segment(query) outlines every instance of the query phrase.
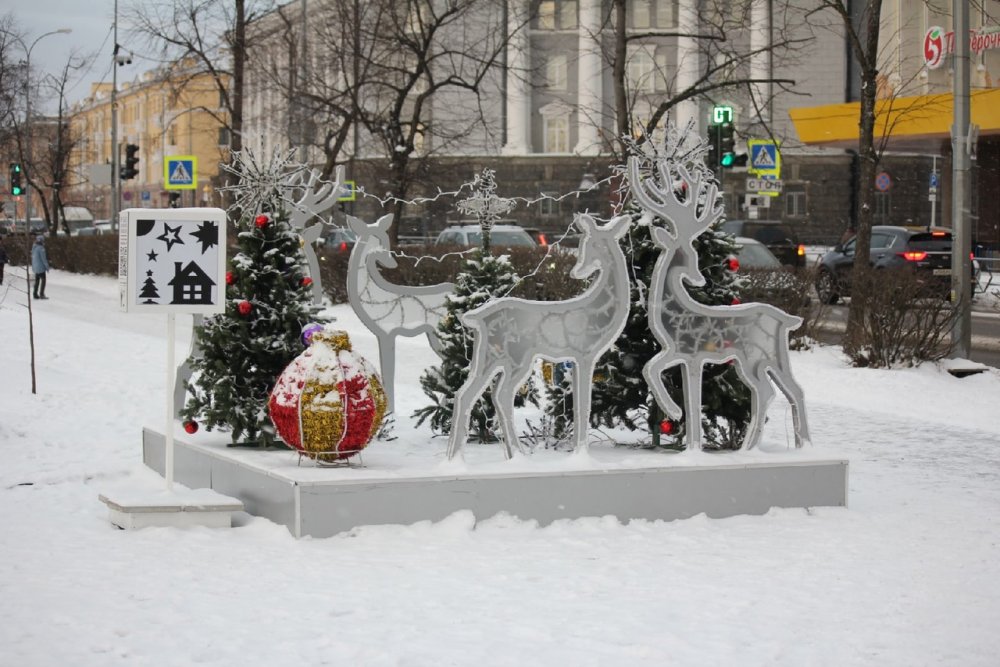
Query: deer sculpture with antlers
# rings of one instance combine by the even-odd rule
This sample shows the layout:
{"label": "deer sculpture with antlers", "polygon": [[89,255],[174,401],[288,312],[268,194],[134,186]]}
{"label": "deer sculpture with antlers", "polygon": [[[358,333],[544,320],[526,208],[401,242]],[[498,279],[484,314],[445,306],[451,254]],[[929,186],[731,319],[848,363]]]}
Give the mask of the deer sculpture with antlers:
{"label": "deer sculpture with antlers", "polygon": [[360,319],[378,340],[381,376],[386,394],[388,411],[394,411],[395,337],[400,336],[414,336],[425,333],[433,350],[440,355],[441,346],[437,334],[437,325],[446,312],[445,298],[455,290],[453,282],[426,286],[409,286],[392,284],[380,273],[380,268],[394,269],[398,264],[389,249],[390,243],[387,233],[392,221],[392,215],[385,215],[371,225],[350,215],[347,219],[350,229],[358,236],[349,258],[347,286],[350,304]]}
{"label": "deer sculpture with antlers", "polygon": [[[643,373],[661,409],[674,420],[686,416],[685,446],[687,452],[701,451],[701,395],[703,366],[707,363],[736,362],[741,376],[751,390],[751,420],[742,446],[750,449],[759,442],[768,407],[775,395],[771,379],[788,399],[792,409],[796,446],[803,446],[809,439],[803,392],[791,374],[788,351],[788,333],[803,321],[770,305],[757,303],[728,306],[708,306],[692,299],[687,286],[702,286],[706,281],[700,272],[693,240],[721,218],[723,210],[718,200],[718,186],[704,169],[695,168],[694,174],[683,164],[666,159],[656,159],[656,175],[642,179],[638,158],[631,157],[627,166],[631,194],[642,208],[668,222],[668,228],[653,226],[651,231],[654,241],[661,250],[651,277],[648,312],[650,329],[663,349],[644,366]],[[682,376],[685,407],[683,411],[668,395],[663,380],[663,371],[677,365],[685,367]],[[684,187],[673,187],[679,181]]]}
{"label": "deer sculpture with antlers", "polygon": [[[304,242],[304,251],[309,269],[309,274],[312,280],[311,288],[314,304],[322,303],[323,291],[320,270],[314,247],[314,243],[320,236],[324,228],[324,221],[320,215],[335,205],[341,194],[341,187],[344,181],[342,167],[337,167],[334,183],[321,181],[319,172],[311,169],[294,175],[287,181],[287,187],[301,192],[300,198],[292,202],[289,221],[292,227],[299,230]],[[319,219],[317,223],[307,226],[314,217]]]}
{"label": "deer sculpture with antlers", "polygon": [[498,374],[491,397],[501,424],[505,457],[512,458],[512,445],[519,447],[513,420],[515,394],[531,373],[534,359],[539,356],[552,361],[574,362],[573,383],[575,450],[586,449],[593,373],[597,361],[623,331],[629,313],[630,295],[626,261],[618,242],[629,228],[629,216],[621,216],[600,227],[588,214],[576,216],[576,225],[583,231],[577,261],[570,275],[581,280],[591,277],[590,284],[582,294],[564,301],[534,301],[511,297],[492,300],[464,314],[461,321],[474,335],[472,361],[467,380],[456,394],[448,451],[449,460],[459,453],[467,438],[472,407]]}

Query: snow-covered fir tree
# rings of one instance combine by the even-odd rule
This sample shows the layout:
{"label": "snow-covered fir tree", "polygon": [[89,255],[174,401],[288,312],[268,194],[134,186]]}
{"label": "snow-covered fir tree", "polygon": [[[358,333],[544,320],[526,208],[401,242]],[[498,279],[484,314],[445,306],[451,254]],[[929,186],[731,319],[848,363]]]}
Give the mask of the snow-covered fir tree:
{"label": "snow-covered fir tree", "polygon": [[[613,347],[598,362],[593,390],[591,420],[593,426],[623,426],[631,430],[648,429],[655,445],[677,447],[685,424],[665,421],[642,374],[643,367],[660,349],[649,327],[646,301],[652,273],[659,251],[652,240],[649,225],[665,225],[664,221],[649,215],[633,203],[625,211],[632,216],[634,223],[621,243],[629,263],[632,305],[625,329]],[[703,378],[703,430],[706,448],[738,448],[750,418],[750,394],[732,365],[707,366]],[[721,231],[721,221],[693,241],[701,271],[706,280],[704,287],[690,289],[691,296],[707,305],[729,305],[739,302],[740,277],[730,264],[737,251],[733,238]],[[695,138],[686,139],[676,133],[667,141],[665,154],[652,147],[637,150],[649,160],[674,159],[684,161],[690,170],[704,170],[704,145]],[[684,405],[680,370],[677,366],[666,373],[665,383],[671,396],[678,405]]]}
{"label": "snow-covered fir tree", "polygon": [[188,384],[190,396],[181,414],[184,419],[198,422],[209,430],[219,427],[231,429],[233,444],[249,442],[266,446],[274,441],[273,428],[267,415],[267,402],[270,391],[280,373],[305,347],[302,338],[302,327],[318,318],[311,311],[311,290],[300,236],[289,224],[287,215],[275,196],[270,201],[276,212],[244,217],[238,225],[238,252],[232,259],[226,277],[226,313],[209,317],[195,332],[202,353],[192,361],[194,380]]}
{"label": "snow-covered fir tree", "polygon": [[[437,330],[442,349],[442,361],[440,365],[427,369],[420,378],[421,387],[432,403],[414,412],[418,425],[428,420],[433,430],[443,433],[450,432],[455,394],[467,378],[472,357],[473,335],[460,321],[461,315],[495,298],[508,295],[520,279],[506,256],[496,256],[477,251],[464,265],[457,277],[455,290],[446,300],[446,314],[438,324]],[[493,424],[495,413],[491,400],[491,390],[487,389],[473,409],[470,424],[470,434],[481,442],[494,441]]]}

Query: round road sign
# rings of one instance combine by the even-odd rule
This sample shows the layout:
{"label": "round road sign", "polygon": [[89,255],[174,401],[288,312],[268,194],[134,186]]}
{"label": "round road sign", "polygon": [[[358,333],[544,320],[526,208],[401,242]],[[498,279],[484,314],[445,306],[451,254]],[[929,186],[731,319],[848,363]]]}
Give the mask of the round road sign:
{"label": "round road sign", "polygon": [[885,192],[889,190],[891,186],[891,176],[886,172],[881,172],[876,176],[875,183],[875,188],[881,192]]}

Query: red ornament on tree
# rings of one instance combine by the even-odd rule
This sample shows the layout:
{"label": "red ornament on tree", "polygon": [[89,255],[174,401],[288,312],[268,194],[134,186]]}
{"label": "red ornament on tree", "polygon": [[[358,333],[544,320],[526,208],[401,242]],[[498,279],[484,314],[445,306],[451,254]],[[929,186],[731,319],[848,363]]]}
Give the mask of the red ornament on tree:
{"label": "red ornament on tree", "polygon": [[199,428],[199,424],[194,420],[184,421],[183,426],[184,430],[189,434],[193,434],[197,432]]}
{"label": "red ornament on tree", "polygon": [[252,304],[246,300],[242,300],[238,305],[238,310],[240,314],[244,316],[249,315],[252,309]]}
{"label": "red ornament on tree", "polygon": [[262,228],[266,226],[270,221],[270,216],[262,214],[255,217],[255,223],[258,228]]}
{"label": "red ornament on tree", "polygon": [[313,281],[310,277],[306,276],[301,279],[301,284],[303,287],[307,287],[311,285]]}
{"label": "red ornament on tree", "polygon": [[227,285],[232,285],[235,281],[235,277],[232,271],[227,271],[225,275],[225,281]]}
{"label": "red ornament on tree", "polygon": [[742,302],[740,298],[736,297],[735,296],[732,300],[731,305],[735,306],[736,305],[740,305]]}
{"label": "red ornament on tree", "polygon": [[674,430],[674,423],[670,420],[662,420],[660,423],[660,430],[661,434],[670,435]]}
{"label": "red ornament on tree", "polygon": [[377,373],[367,360],[353,352],[346,331],[324,330],[313,333],[311,345],[282,372],[270,396],[268,404],[270,417],[279,436],[289,445],[311,458],[321,461],[331,461],[348,458],[365,448],[381,427],[386,407],[386,397]]}
{"label": "red ornament on tree", "polygon": [[740,268],[740,264],[737,258],[733,257],[729,257],[726,261],[726,267],[728,271],[733,272],[738,272]]}

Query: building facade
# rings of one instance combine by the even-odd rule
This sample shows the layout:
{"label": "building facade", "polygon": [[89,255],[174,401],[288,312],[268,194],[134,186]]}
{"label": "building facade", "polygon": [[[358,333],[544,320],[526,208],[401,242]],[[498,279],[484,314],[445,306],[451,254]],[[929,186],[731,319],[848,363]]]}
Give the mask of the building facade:
{"label": "building facade", "polygon": [[174,156],[197,156],[197,190],[184,190],[178,203],[182,206],[217,206],[221,202],[216,189],[219,183],[220,164],[228,159],[227,117],[213,76],[192,71],[192,63],[181,62],[172,67],[147,73],[138,80],[121,84],[117,93],[118,115],[117,146],[112,145],[111,83],[92,84],[91,94],[71,109],[70,120],[73,136],[77,138],[76,149],[71,159],[73,170],[82,175],[81,183],[70,188],[69,197],[92,210],[97,218],[110,218],[112,206],[108,166],[112,163],[113,151],[118,151],[120,165],[124,163],[126,145],[138,145],[137,173],[133,179],[120,180],[121,200],[119,209],[134,207],[167,207],[171,202],[165,183],[164,167],[168,158]]}
{"label": "building facade", "polygon": [[[442,142],[432,133],[415,149],[430,193],[471,181],[480,168],[495,168],[500,193],[538,202],[520,206],[510,215],[531,226],[560,231],[581,208],[608,210],[615,196],[610,178],[621,153],[614,69],[617,48],[624,39],[624,109],[634,128],[649,123],[664,101],[676,100],[657,125],[691,123],[705,137],[716,106],[731,109],[739,151],[753,138],[781,144],[783,188],[767,208],[746,209],[747,175],[745,168],[727,169],[721,174],[729,218],[781,219],[798,226],[802,239],[821,241],[839,238],[849,221],[851,157],[842,151],[820,150],[798,139],[788,111],[808,100],[815,105],[845,101],[848,94],[848,57],[838,15],[813,11],[816,3],[789,0],[726,2],[711,0],[625,0],[624,29],[619,31],[614,3],[606,0],[509,0],[482,2],[455,31],[503,31],[503,49],[471,105],[458,91],[428,99],[427,123],[454,123],[472,108],[478,124],[459,141]],[[302,3],[293,3],[259,21],[251,38],[261,62],[248,72],[245,144],[265,153],[278,146],[295,145],[302,123],[293,123],[297,79],[300,92],[329,87],[351,79],[350,62],[344,60],[345,43],[322,31],[325,15],[340,5],[334,0],[310,0],[306,22],[299,13]],[[337,161],[347,164],[349,175],[368,191],[384,195],[386,149],[361,130],[351,132]],[[407,214],[437,229],[457,216],[448,206],[434,202],[407,208]],[[311,146],[303,152],[313,165],[323,164],[320,138],[337,120],[312,117]],[[599,190],[560,201],[551,199],[591,180],[600,182]],[[370,216],[382,209],[378,199],[363,199],[352,206]],[[304,32],[309,49],[301,50],[298,35]]]}

